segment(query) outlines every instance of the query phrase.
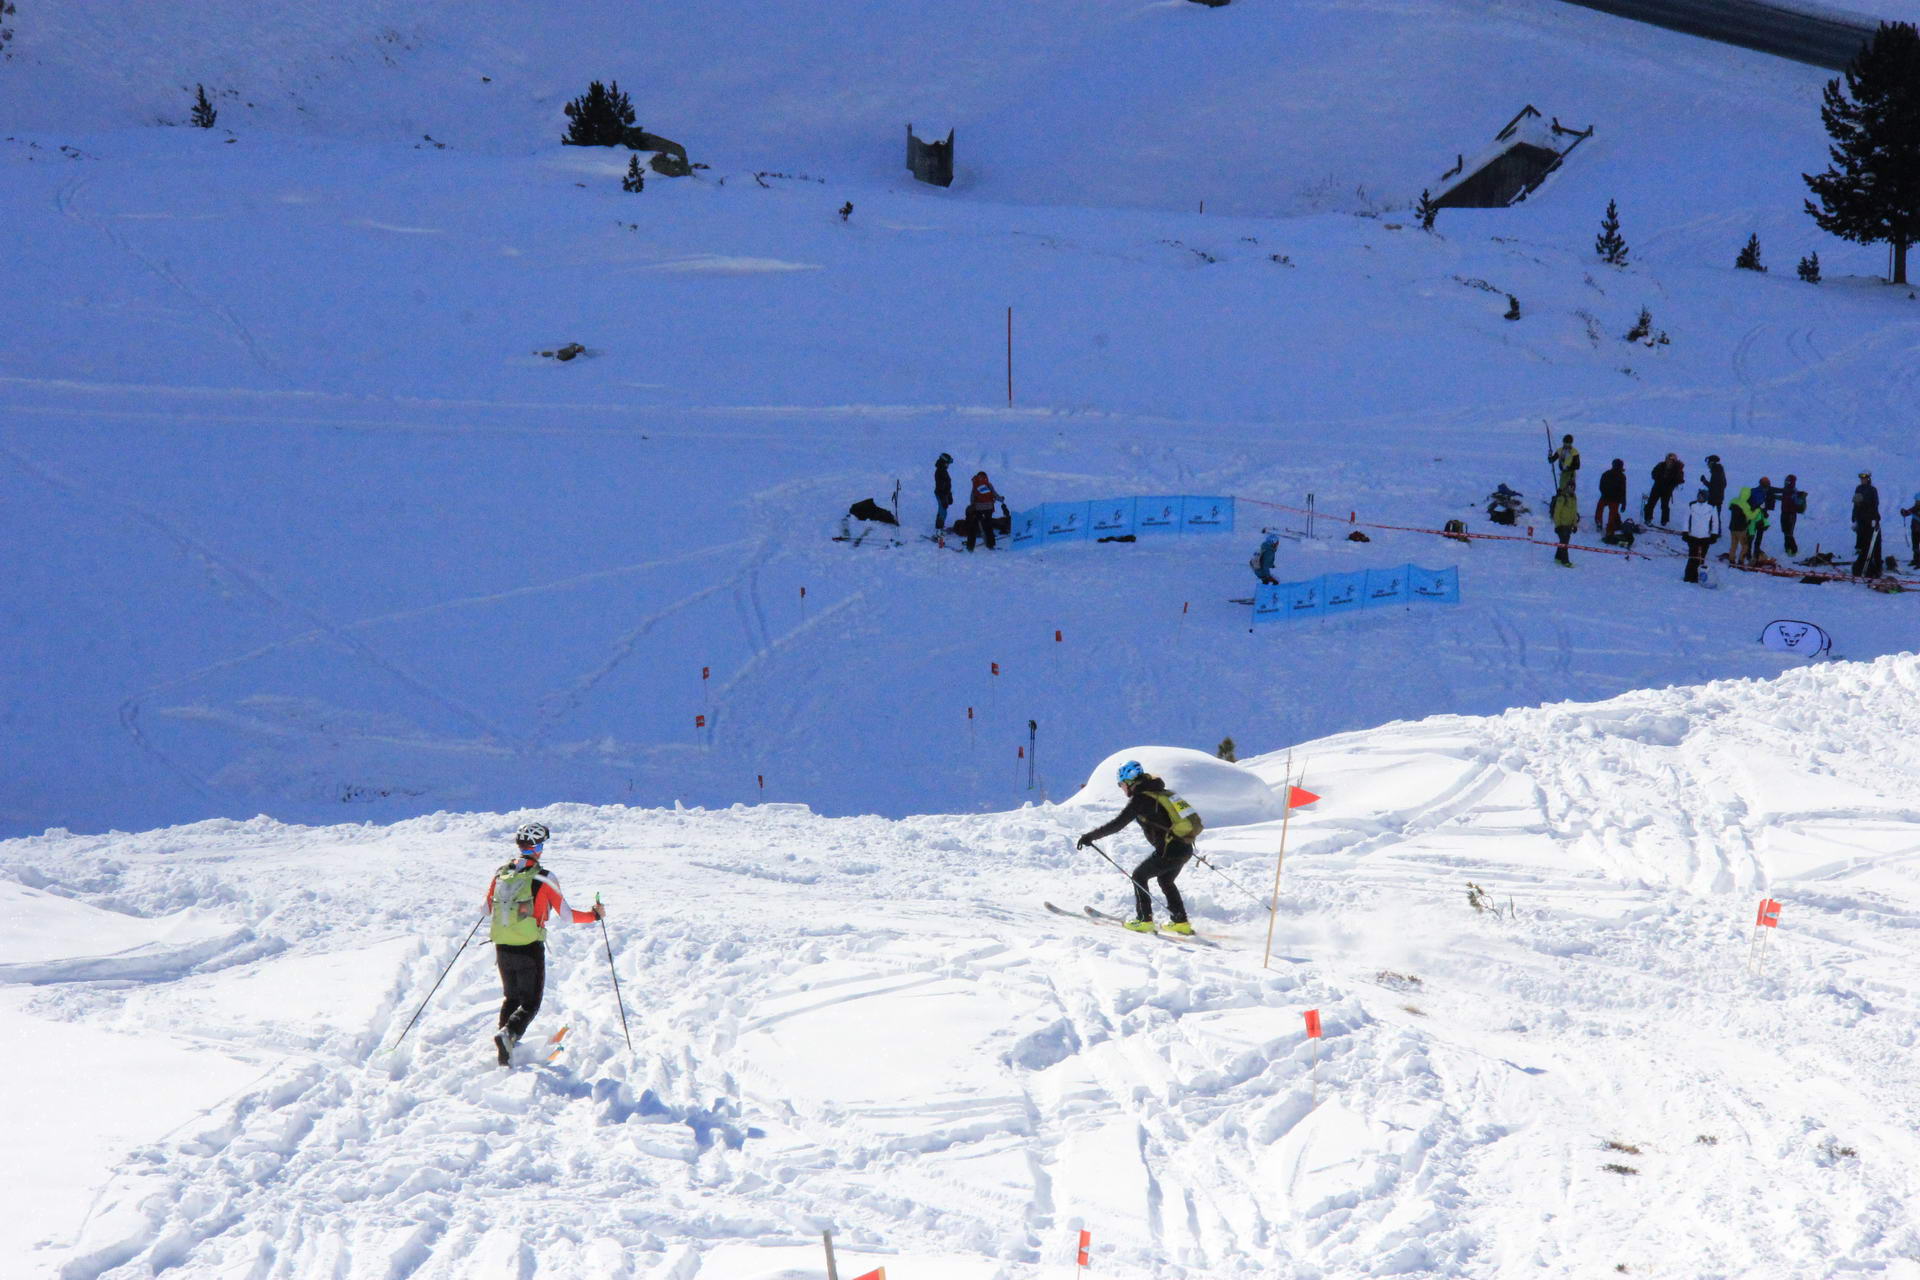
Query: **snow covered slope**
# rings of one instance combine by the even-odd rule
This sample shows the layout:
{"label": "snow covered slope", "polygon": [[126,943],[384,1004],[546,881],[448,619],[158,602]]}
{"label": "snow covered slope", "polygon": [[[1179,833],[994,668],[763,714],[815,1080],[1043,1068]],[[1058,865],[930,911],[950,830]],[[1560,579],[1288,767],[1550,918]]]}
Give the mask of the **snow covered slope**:
{"label": "snow covered slope", "polygon": [[[15,1036],[46,1051],[8,1056],[0,1076],[26,1108],[0,1187],[25,1222],[9,1275],[673,1276],[688,1280],[821,1275],[817,1233],[832,1229],[849,1265],[902,1277],[1064,1277],[1078,1228],[1091,1229],[1099,1273],[1118,1276],[1487,1275],[1916,1275],[1920,973],[1912,952],[1917,660],[1908,657],[1476,718],[1448,717],[1299,745],[1293,758],[1323,802],[1294,816],[1273,968],[1260,964],[1278,823],[1213,831],[1183,882],[1211,950],[1046,915],[1040,900],[1123,909],[1125,881],[1069,843],[1086,816],[1041,808],[989,816],[827,819],[790,805],[714,811],[552,807],[549,861],[576,900],[603,892],[635,1049],[628,1055],[597,929],[559,931],[538,1034],[573,1027],[559,1061],[501,1072],[486,1045],[499,991],[483,947],[454,958],[515,814],[439,815],[381,828],[211,822],[139,835],[38,837],[0,843],[0,875],[64,899],[59,911],[142,919],[190,909],[252,931],[272,949],[103,983],[82,958],[4,988]],[[1759,974],[1745,968],[1755,899],[1767,892],[1786,904]],[[406,1047],[382,1053],[449,960],[453,971]],[[1318,1008],[1326,1030],[1316,1075],[1300,1014]],[[151,1097],[144,1126],[93,1098]],[[84,950],[92,924],[73,918],[66,953]],[[1468,907],[1468,884],[1484,888],[1500,915]],[[1278,785],[1282,759],[1250,764]]]}

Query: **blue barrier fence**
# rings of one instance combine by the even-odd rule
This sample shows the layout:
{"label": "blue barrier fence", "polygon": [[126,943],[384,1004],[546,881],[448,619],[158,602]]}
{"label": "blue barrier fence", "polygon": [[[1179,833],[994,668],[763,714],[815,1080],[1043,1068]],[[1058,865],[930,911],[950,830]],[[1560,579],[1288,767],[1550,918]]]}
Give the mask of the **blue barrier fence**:
{"label": "blue barrier fence", "polygon": [[1210,533],[1230,533],[1234,530],[1235,500],[1231,497],[1180,496],[1122,498],[1079,502],[1049,503],[1013,514],[1010,543],[1017,548],[1130,536],[1138,540]]}
{"label": "blue barrier fence", "polygon": [[1255,623],[1272,623],[1358,611],[1367,608],[1418,603],[1457,604],[1460,599],[1457,567],[1433,570],[1407,564],[1390,568],[1326,574],[1309,580],[1256,587],[1252,615]]}

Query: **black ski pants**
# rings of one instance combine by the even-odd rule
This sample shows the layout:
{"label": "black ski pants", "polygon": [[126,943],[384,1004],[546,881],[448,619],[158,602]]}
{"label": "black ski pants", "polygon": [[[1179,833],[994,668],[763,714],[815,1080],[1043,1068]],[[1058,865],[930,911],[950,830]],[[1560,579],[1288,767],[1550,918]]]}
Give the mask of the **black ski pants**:
{"label": "black ski pants", "polygon": [[1657,504],[1660,514],[1658,523],[1663,527],[1671,524],[1671,500],[1674,493],[1673,487],[1657,486],[1648,494],[1643,505],[1643,519],[1645,523],[1654,523],[1653,515]]}
{"label": "black ski pants", "polygon": [[1798,513],[1790,505],[1782,507],[1780,514],[1780,525],[1786,554],[1790,556],[1797,555],[1798,547],[1795,537],[1795,529]]}
{"label": "black ski pants", "polygon": [[1852,566],[1852,575],[1859,576],[1880,577],[1882,570],[1882,549],[1879,542],[1880,531],[1878,525],[1860,526],[1856,531],[1856,558]]}
{"label": "black ski pants", "polygon": [[496,957],[503,988],[503,999],[498,1026],[509,1029],[516,1039],[522,1037],[542,1005],[545,968],[544,943],[536,943],[526,945],[496,945]]}
{"label": "black ski pants", "polygon": [[1690,535],[1683,535],[1688,551],[1686,566],[1683,575],[1683,581],[1696,583],[1700,581],[1700,570],[1713,540],[1694,537]]}
{"label": "black ski pants", "polygon": [[1192,843],[1170,836],[1164,848],[1151,854],[1132,871],[1136,900],[1135,919],[1150,920],[1153,916],[1152,901],[1146,885],[1150,879],[1157,881],[1166,900],[1169,918],[1174,923],[1187,921],[1184,902],[1174,882],[1194,853]]}
{"label": "black ski pants", "polygon": [[965,547],[970,551],[974,549],[977,540],[983,536],[988,549],[995,549],[994,515],[991,509],[984,512],[970,509],[968,514]]}

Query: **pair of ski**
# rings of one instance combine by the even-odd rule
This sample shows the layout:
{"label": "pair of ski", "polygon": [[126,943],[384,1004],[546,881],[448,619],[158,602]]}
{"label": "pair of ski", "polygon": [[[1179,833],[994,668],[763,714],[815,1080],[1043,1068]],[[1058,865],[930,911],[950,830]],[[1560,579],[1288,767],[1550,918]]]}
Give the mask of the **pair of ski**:
{"label": "pair of ski", "polygon": [[[1042,902],[1046,909],[1057,915],[1073,919],[1086,919],[1096,923],[1132,933],[1143,933],[1146,931],[1126,930],[1126,922],[1119,918],[1099,911],[1089,906],[1083,908],[1079,915],[1049,902]],[[1197,935],[1187,935],[1164,932],[1156,929],[1150,935],[1180,945],[1218,949],[1219,941]]]}

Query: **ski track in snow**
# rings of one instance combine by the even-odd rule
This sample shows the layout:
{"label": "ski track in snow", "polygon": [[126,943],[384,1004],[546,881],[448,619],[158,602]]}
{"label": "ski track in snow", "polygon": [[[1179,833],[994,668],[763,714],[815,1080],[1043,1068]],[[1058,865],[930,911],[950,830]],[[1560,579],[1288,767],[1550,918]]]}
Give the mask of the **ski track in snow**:
{"label": "ski track in snow", "polygon": [[[1296,816],[1284,885],[1279,949],[1308,963],[1260,968],[1263,913],[1203,867],[1182,877],[1196,919],[1227,924],[1219,949],[1185,948],[1039,912],[1039,896],[1120,905],[1124,888],[1068,847],[1085,816],[1040,809],[970,818],[818,819],[797,806],[671,811],[560,807],[550,860],[577,900],[605,891],[636,1052],[625,1052],[597,929],[559,929],[550,947],[548,1000],[523,1055],[564,1022],[574,1027],[560,1061],[501,1071],[489,1061],[498,985],[483,945],[462,955],[407,1044],[385,1053],[472,919],[447,906],[480,889],[505,818],[438,815],[379,830],[214,822],[137,836],[45,836],[0,844],[0,873],[135,918],[196,904],[251,920],[267,951],[228,957],[189,948],[159,966],[107,969],[84,957],[37,967],[31,1016],[167,1038],[225,982],[274,983],[275,966],[340,959],[393,940],[395,918],[433,922],[444,940],[367,971],[358,1017],[294,1043],[275,1024],[222,1018],[187,1043],[193,1052],[265,1054],[269,1072],[183,1127],[126,1151],[76,1239],[56,1231],[34,1253],[64,1279],[145,1275],[688,1275],[725,1247],[789,1248],[830,1226],[845,1249],[980,1259],[982,1275],[1045,1276],[1090,1225],[1107,1272],[1143,1276],[1418,1274],[1758,1273],[1892,1267],[1919,1246],[1920,1086],[1913,1064],[1920,991],[1909,880],[1918,841],[1911,657],[1493,716],[1443,717],[1299,745],[1322,803]],[[1226,875],[1260,885],[1278,824],[1211,830],[1204,842]],[[1764,891],[1789,903],[1762,974],[1746,972],[1753,898]],[[364,873],[329,877],[347,847],[388,883],[386,911],[362,911]],[[1803,729],[1797,758],[1755,752],[1789,713]],[[1318,1007],[1326,1026],[1316,1073],[1299,1012]],[[1498,918],[1463,902],[1468,880],[1489,889]],[[1249,766],[1277,784],[1284,757]]]}

